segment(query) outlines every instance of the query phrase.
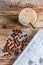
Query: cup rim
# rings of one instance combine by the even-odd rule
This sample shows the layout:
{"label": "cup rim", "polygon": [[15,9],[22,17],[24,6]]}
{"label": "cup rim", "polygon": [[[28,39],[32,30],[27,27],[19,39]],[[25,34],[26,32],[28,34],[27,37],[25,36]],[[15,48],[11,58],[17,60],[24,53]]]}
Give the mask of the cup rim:
{"label": "cup rim", "polygon": [[[38,18],[38,14],[37,13],[34,9],[30,7],[26,7],[26,8],[30,8],[34,10],[37,16],[37,18],[34,24],[31,24],[33,25],[37,22]],[[21,24],[23,23],[20,23],[20,19],[19,22],[23,27],[24,26],[29,27],[31,25],[26,25],[28,26]],[[22,9],[19,14],[20,14],[23,9]],[[18,19],[19,19],[19,15],[18,14]],[[25,9],[25,8],[24,7],[24,9]]]}

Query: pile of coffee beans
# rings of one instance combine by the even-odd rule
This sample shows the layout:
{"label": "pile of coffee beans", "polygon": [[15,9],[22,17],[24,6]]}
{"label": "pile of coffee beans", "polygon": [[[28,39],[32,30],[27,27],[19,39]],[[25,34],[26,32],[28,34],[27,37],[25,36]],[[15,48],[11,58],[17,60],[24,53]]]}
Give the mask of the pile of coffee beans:
{"label": "pile of coffee beans", "polygon": [[7,41],[5,46],[3,50],[3,52],[8,52],[8,55],[11,55],[9,56],[14,55],[19,55],[24,49],[27,45],[29,41],[28,38],[27,34],[23,34],[22,32],[23,31],[17,28],[13,30],[12,29],[13,33],[12,32],[11,36]]}

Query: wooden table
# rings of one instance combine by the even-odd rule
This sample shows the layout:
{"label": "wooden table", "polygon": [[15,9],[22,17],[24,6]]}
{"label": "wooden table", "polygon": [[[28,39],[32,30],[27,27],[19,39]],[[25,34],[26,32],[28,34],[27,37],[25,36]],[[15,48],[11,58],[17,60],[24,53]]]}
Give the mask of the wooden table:
{"label": "wooden table", "polygon": [[[2,12],[0,12],[0,41],[2,41],[4,39],[5,40],[7,36],[6,35],[8,35],[8,31],[7,31],[7,33],[6,33],[6,30],[8,30],[9,29],[10,32],[10,29],[13,29],[14,27],[19,27],[19,28],[26,28],[26,29],[29,29],[30,34],[31,33],[31,35],[29,36],[29,38],[31,40],[32,38],[36,34],[37,30],[39,30],[39,29],[43,29],[43,13],[42,12],[41,13],[38,13],[38,18],[35,24],[34,24],[35,30],[32,30],[33,28],[30,26],[29,27],[26,27],[21,25],[18,20],[18,16],[15,15],[15,13],[17,14],[18,12],[17,11],[14,12],[14,11],[10,11],[8,12],[8,11],[5,12],[5,11],[4,12],[2,11]],[[4,62],[1,59],[0,62]],[[8,65],[8,64],[5,64],[5,65]],[[9,65],[11,65],[10,63]],[[4,13],[2,14],[2,13]],[[6,14],[8,14],[6,15]],[[3,29],[1,30],[1,29]],[[5,30],[5,29],[7,29]],[[36,29],[38,29],[36,30]],[[12,14],[11,13],[12,13]],[[14,61],[14,60],[13,60]],[[11,62],[11,61],[10,62]],[[2,64],[1,64],[2,65]]]}
{"label": "wooden table", "polygon": [[[12,32],[12,30],[10,29],[0,29],[0,47],[1,49],[4,44],[5,46],[6,41],[9,37]],[[1,60],[0,58],[0,65],[9,65],[13,64],[13,63],[17,57],[14,59],[11,60],[7,59],[9,60],[4,59],[3,61],[3,57]],[[31,40],[37,32],[37,30],[29,30],[25,29],[26,33],[28,30],[28,36],[30,42]]]}
{"label": "wooden table", "polygon": [[[3,11],[1,12],[0,10],[0,29],[6,29],[4,28],[9,29],[11,29],[15,27],[27,28],[32,29],[32,27],[31,26],[27,27],[20,25],[19,21],[18,20],[18,13],[20,12],[16,11]],[[35,24],[34,25],[35,28],[38,29],[42,28],[43,30],[43,12],[39,12],[41,13],[38,13],[38,18]]]}

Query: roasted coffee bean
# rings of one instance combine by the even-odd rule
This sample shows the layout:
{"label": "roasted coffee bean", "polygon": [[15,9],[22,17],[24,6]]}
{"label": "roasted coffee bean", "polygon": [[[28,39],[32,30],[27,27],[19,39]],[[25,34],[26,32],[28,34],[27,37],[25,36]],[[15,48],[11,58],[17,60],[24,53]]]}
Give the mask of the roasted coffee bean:
{"label": "roasted coffee bean", "polygon": [[16,51],[13,53],[16,55],[18,55],[18,52]]}
{"label": "roasted coffee bean", "polygon": [[11,47],[11,52],[13,49],[13,53],[16,49],[14,46],[12,49]]}
{"label": "roasted coffee bean", "polygon": [[10,37],[8,40],[12,41],[12,39]]}
{"label": "roasted coffee bean", "polygon": [[12,34],[11,35],[14,39],[14,35]]}
{"label": "roasted coffee bean", "polygon": [[20,30],[17,32],[22,34],[22,31]]}
{"label": "roasted coffee bean", "polygon": [[[27,34],[22,34],[22,31],[20,29],[17,28],[17,29],[13,29],[12,31],[14,32],[11,34],[12,39],[11,38],[8,38],[8,39],[4,48],[3,51],[5,51],[5,52],[7,51],[9,53],[9,55],[15,54],[14,55],[19,55],[24,49],[25,48],[28,42],[28,39],[27,39]],[[14,42],[12,43],[12,41]],[[19,39],[20,39],[20,40]],[[21,39],[22,39],[22,40]],[[21,40],[21,41],[20,40]]]}
{"label": "roasted coffee bean", "polygon": [[11,57],[11,54],[8,50],[8,52]]}
{"label": "roasted coffee bean", "polygon": [[27,37],[27,34],[25,34],[24,37]]}
{"label": "roasted coffee bean", "polygon": [[6,52],[7,51],[5,47],[2,51]]}
{"label": "roasted coffee bean", "polygon": [[23,35],[20,36],[23,37]]}
{"label": "roasted coffee bean", "polygon": [[20,50],[23,51],[23,47],[21,47]]}
{"label": "roasted coffee bean", "polygon": [[15,32],[14,28],[12,31]]}
{"label": "roasted coffee bean", "polygon": [[14,38],[17,40],[18,40],[18,37]]}
{"label": "roasted coffee bean", "polygon": [[21,37],[18,38],[21,39]]}
{"label": "roasted coffee bean", "polygon": [[16,29],[16,33],[17,32],[20,30]]}
{"label": "roasted coffee bean", "polygon": [[9,48],[14,44],[12,43],[8,45]]}

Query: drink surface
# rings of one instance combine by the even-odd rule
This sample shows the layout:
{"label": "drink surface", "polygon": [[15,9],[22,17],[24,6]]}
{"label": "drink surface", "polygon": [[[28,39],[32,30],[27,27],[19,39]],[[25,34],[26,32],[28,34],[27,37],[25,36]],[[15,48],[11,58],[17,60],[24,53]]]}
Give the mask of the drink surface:
{"label": "drink surface", "polygon": [[33,24],[36,22],[37,18],[37,13],[35,12],[36,11],[31,8],[25,8],[20,12],[19,17],[19,21],[22,25],[29,26],[30,23]]}

